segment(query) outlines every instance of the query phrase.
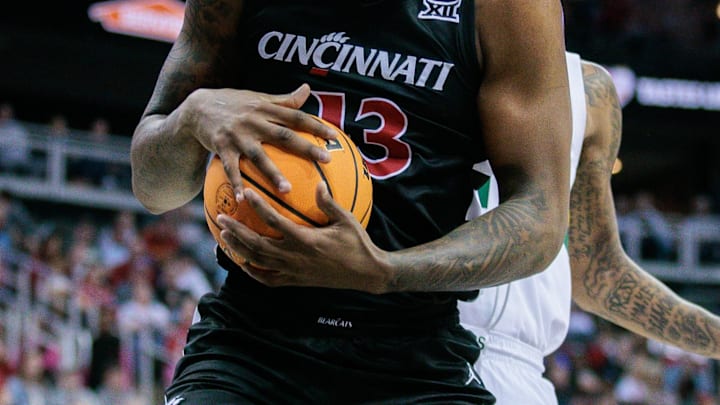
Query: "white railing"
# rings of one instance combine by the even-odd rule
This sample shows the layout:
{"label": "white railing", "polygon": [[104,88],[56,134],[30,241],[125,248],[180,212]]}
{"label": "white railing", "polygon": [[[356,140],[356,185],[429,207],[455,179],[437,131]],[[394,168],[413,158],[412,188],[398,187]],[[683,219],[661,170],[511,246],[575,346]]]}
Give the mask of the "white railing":
{"label": "white railing", "polygon": [[3,274],[3,298],[0,302],[0,312],[3,322],[8,359],[14,364],[18,364],[22,355],[22,351],[37,347],[46,348],[55,346],[59,349],[61,367],[84,367],[88,365],[93,333],[81,325],[79,309],[74,306],[74,300],[69,299],[64,304],[66,314],[57,314],[51,303],[38,298],[33,288],[34,281],[42,284],[51,270],[42,271],[33,275],[28,268],[32,260],[24,254],[6,253],[1,258],[5,270]]}
{"label": "white railing", "polygon": [[[27,143],[32,151],[32,166],[28,172],[19,174],[11,174],[0,171],[0,190],[6,190],[22,198],[65,203],[101,209],[131,210],[138,212],[146,212],[139,202],[135,199],[130,189],[120,187],[110,188],[74,183],[68,176],[68,169],[73,161],[84,160],[105,164],[110,163],[118,165],[121,169],[119,174],[127,179],[130,179],[130,138],[112,135],[100,144],[92,140],[86,131],[72,131],[68,137],[57,138],[46,135],[47,128],[41,125],[25,124],[29,132]],[[199,201],[191,203],[196,217],[202,217],[202,207]],[[9,147],[10,143],[5,142],[1,147]]]}
{"label": "white railing", "polygon": [[624,225],[620,223],[620,231],[623,236],[623,243],[628,255],[644,268],[663,280],[670,281],[693,283],[720,283],[720,258],[716,257],[714,261],[701,261],[701,250],[705,245],[714,244],[720,249],[720,216],[709,216],[700,221],[679,219],[673,226],[674,231],[672,240],[673,248],[672,258],[663,259],[643,257],[642,247],[645,240],[652,237],[641,227],[630,224]]}

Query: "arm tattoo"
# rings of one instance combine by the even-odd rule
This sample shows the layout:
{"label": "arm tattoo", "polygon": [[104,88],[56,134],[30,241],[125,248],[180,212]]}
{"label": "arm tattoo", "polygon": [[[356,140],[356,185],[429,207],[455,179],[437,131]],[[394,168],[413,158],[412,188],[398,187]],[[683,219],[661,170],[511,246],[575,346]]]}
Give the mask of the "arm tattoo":
{"label": "arm tattoo", "polygon": [[720,319],[685,301],[643,270],[637,267],[625,254],[618,239],[610,189],[610,173],[620,144],[621,112],[614,89],[607,74],[596,68],[584,66],[586,96],[590,112],[599,108],[600,119],[607,118],[611,133],[603,139],[587,138],[571,196],[572,212],[569,231],[570,253],[573,265],[572,272],[581,274],[580,279],[576,278],[573,288],[582,289],[582,295],[587,296],[595,313],[647,337],[666,342],[694,352],[718,356],[720,333]]}
{"label": "arm tattoo", "polygon": [[683,306],[681,300],[672,293],[657,285],[657,281],[648,277],[642,277],[628,269],[619,269],[616,273],[620,280],[614,287],[609,289],[605,297],[605,308],[613,319],[623,319],[644,331],[645,336],[671,343],[691,351],[712,352],[718,350],[718,343],[716,337],[719,332],[717,323],[708,322],[702,312],[694,310],[695,306],[688,308]]}
{"label": "arm tattoo", "polygon": [[191,0],[186,3],[186,16],[181,37],[172,48],[160,73],[155,90],[146,110],[146,115],[157,114],[167,114],[174,110],[193,90],[204,87],[231,86],[230,67],[234,61],[233,56],[236,52],[224,52],[235,39],[234,27],[218,27],[219,22],[224,20],[231,6],[229,0]]}
{"label": "arm tattoo", "polygon": [[[528,275],[528,269],[537,269],[540,263],[548,261],[552,247],[544,246],[537,249],[537,241],[547,240],[544,231],[545,224],[538,223],[537,218],[549,209],[546,197],[542,190],[536,189],[525,192],[523,197],[507,201],[501,206],[473,221],[469,222],[442,238],[430,243],[409,250],[404,259],[405,265],[414,271],[400,272],[392,288],[422,291],[457,291],[475,288],[479,285],[488,286],[505,283]],[[544,252],[539,256],[532,253],[537,251]]]}
{"label": "arm tattoo", "polygon": [[608,79],[607,74],[602,70],[595,66],[589,65],[584,65],[583,74],[583,80],[586,100],[590,107],[601,107],[614,97],[615,88],[608,85],[607,81]]}

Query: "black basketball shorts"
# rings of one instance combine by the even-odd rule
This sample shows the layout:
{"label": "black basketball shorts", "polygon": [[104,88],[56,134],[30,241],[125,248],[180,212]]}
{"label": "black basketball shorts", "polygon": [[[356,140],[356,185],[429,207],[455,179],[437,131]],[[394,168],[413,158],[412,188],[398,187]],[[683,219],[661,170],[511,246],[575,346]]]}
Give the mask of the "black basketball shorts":
{"label": "black basketball shorts", "polygon": [[484,387],[472,366],[480,352],[473,335],[459,325],[456,311],[454,316],[431,319],[409,326],[399,319],[396,324],[372,322],[347,328],[342,327],[343,316],[319,319],[307,314],[317,328],[307,327],[302,313],[295,310],[286,316],[278,315],[281,311],[266,312],[240,311],[237,300],[231,303],[221,295],[209,294],[202,298],[198,307],[202,319],[190,328],[183,358],[178,363],[173,381],[166,391],[166,405],[269,404],[493,404],[495,399]]}

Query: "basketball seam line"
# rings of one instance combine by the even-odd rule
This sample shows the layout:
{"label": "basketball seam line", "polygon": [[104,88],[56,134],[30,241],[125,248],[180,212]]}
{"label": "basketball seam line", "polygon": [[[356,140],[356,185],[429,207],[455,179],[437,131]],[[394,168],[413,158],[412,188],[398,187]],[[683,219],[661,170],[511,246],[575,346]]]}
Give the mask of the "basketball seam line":
{"label": "basketball seam line", "polygon": [[[226,255],[229,260],[233,263],[237,265],[238,264],[233,257],[237,257],[242,258],[239,254],[228,251],[229,247],[223,244],[222,240],[216,240],[218,246],[224,255]],[[221,226],[217,223],[211,215],[206,205],[204,210],[206,217],[210,222],[209,227],[211,225],[218,229],[217,230],[221,232],[223,230]],[[221,239],[219,233],[217,237]]]}
{"label": "basketball seam line", "polygon": [[251,177],[245,173],[241,170],[242,177],[256,187],[260,191],[268,197],[270,198],[282,207],[304,221],[315,227],[319,227],[324,226],[316,222],[299,211],[284,201],[280,199],[270,192]]}
{"label": "basketball seam line", "polygon": [[221,230],[222,230],[222,227],[220,226],[219,225],[211,215],[209,211],[208,210],[207,206],[205,206],[204,209],[206,216],[212,223],[214,226]]}
{"label": "basketball seam line", "polygon": [[372,205],[372,199],[371,199],[362,216],[360,221],[358,222],[362,223],[364,222],[368,214],[370,213]]}
{"label": "basketball seam line", "polygon": [[323,170],[317,162],[313,161],[313,163],[320,176],[327,186],[327,189],[330,195],[330,197],[334,199],[334,198],[331,186],[328,181]]}
{"label": "basketball seam line", "polygon": [[353,198],[350,210],[352,212],[354,212],[355,204],[356,206],[358,187],[359,189],[358,167],[356,158],[353,147],[349,143],[348,138],[340,137],[344,139],[352,158],[354,166],[355,178],[355,184]]}

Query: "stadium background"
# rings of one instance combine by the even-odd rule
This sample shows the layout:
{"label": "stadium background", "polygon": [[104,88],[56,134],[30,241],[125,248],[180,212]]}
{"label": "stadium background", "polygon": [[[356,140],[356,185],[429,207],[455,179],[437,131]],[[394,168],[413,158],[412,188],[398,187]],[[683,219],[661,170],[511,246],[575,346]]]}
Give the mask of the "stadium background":
{"label": "stadium background", "polygon": [[[720,314],[720,227],[718,218],[720,203],[720,5],[714,0],[569,0],[565,2],[567,48],[612,69],[625,98],[623,143],[620,154],[622,168],[613,180],[626,247],[635,259],[686,297]],[[53,117],[63,116],[78,151],[117,148],[121,154],[146,103],[170,43],[107,32],[87,15],[93,1],[17,3],[0,14],[0,102],[13,106],[16,118],[40,144]],[[51,149],[37,145],[35,155],[46,166],[35,174],[41,181],[34,183],[23,178],[29,173],[0,172],[0,189],[11,210],[25,213],[33,227],[17,230],[9,220],[0,229],[12,235],[9,253],[0,250],[0,267],[5,281],[28,269],[27,261],[40,260],[25,307],[18,307],[18,282],[4,284],[0,293],[6,358],[0,375],[19,378],[28,333],[14,331],[12,313],[19,308],[41,313],[54,305],[37,306],[41,298],[42,280],[58,271],[72,282],[83,283],[66,262],[56,272],[49,257],[33,258],[33,236],[47,242],[51,235],[62,234],[62,254],[68,256],[77,245],[77,228],[87,223],[97,231],[87,244],[96,252],[104,286],[115,292],[106,306],[116,312],[131,300],[133,282],[119,276],[116,267],[104,266],[100,236],[128,213],[136,239],[144,243],[148,279],[157,301],[172,314],[163,324],[182,333],[182,307],[176,293],[188,297],[163,274],[163,267],[186,259],[212,287],[223,278],[208,256],[190,247],[211,245],[196,209],[156,217],[145,215],[127,196],[128,167],[122,159],[96,154],[90,161],[118,164],[101,166],[112,172],[113,182],[81,177],[83,155],[69,155],[63,148],[63,175],[48,187],[42,181],[52,179]],[[718,363],[667,352],[577,310],[568,343],[548,363],[548,374],[555,379],[563,403],[598,403],[600,397],[626,403],[718,403]],[[136,337],[123,338],[119,322],[111,327],[120,343],[118,376],[110,375],[108,381],[90,384],[93,342],[98,341],[100,312],[79,305],[72,296],[65,298],[61,324],[85,330],[85,347],[77,336],[62,340],[56,327],[45,325],[47,339],[37,338],[43,354],[42,385],[57,398],[71,397],[73,389],[83,390],[96,401],[101,388],[139,392],[138,404],[159,392],[173,354],[147,362]],[[109,123],[111,136],[100,143],[87,131],[99,117]],[[167,349],[172,334],[150,329],[152,343]],[[653,215],[644,214],[636,204],[641,195],[654,204]],[[698,195],[711,203],[710,216],[695,210]],[[698,231],[687,224],[697,219],[717,227]],[[647,352],[635,362],[623,357],[627,350]],[[67,341],[74,349],[52,349],[54,341]],[[631,393],[644,389],[644,399],[630,402]],[[51,187],[79,190],[74,196],[61,193]],[[146,373],[156,374],[155,384],[147,384]],[[194,239],[188,242],[182,233],[190,229]],[[51,359],[70,354],[77,361]]]}

